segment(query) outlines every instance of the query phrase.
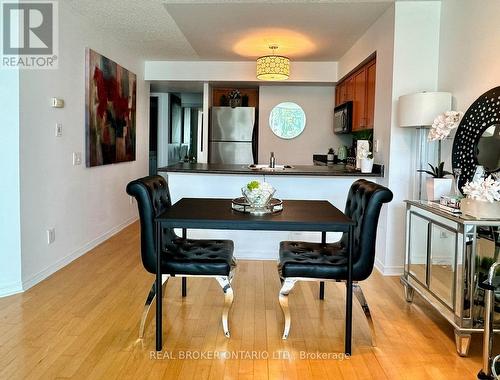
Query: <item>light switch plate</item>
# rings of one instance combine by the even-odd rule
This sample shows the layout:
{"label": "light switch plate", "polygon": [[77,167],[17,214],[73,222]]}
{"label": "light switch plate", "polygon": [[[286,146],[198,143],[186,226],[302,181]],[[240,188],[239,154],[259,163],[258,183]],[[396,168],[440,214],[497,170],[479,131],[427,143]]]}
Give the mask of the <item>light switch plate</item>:
{"label": "light switch plate", "polygon": [[55,132],[55,136],[57,137],[61,137],[63,132],[63,128],[61,123],[57,123],[56,125]]}
{"label": "light switch plate", "polygon": [[64,108],[64,100],[59,98],[52,98],[51,101],[51,106],[54,108]]}
{"label": "light switch plate", "polygon": [[54,243],[55,239],[55,228],[51,228],[47,230],[47,244],[51,244]]}
{"label": "light switch plate", "polygon": [[73,164],[74,166],[81,165],[82,163],[82,156],[81,152],[73,152]]}

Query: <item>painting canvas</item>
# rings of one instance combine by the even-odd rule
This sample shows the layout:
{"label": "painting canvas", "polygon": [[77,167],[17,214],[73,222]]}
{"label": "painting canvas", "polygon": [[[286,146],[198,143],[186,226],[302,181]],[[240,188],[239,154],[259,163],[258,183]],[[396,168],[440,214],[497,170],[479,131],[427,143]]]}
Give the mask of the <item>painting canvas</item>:
{"label": "painting canvas", "polygon": [[86,54],[86,167],[91,167],[135,160],[136,150],[136,75],[104,56],[88,48]]}

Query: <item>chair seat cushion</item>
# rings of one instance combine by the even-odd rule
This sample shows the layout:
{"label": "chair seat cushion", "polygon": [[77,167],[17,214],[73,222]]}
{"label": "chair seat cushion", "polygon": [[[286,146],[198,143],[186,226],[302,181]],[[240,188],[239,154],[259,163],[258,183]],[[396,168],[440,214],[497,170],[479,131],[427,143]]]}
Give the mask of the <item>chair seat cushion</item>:
{"label": "chair seat cushion", "polygon": [[346,279],[347,275],[347,249],[340,243],[325,244],[294,241],[284,241],[280,243],[279,262],[278,266],[280,277],[284,278],[289,277],[297,277],[327,279]]}
{"label": "chair seat cushion", "polygon": [[183,239],[178,239],[172,240],[172,245],[167,249],[163,251],[162,260],[162,272],[171,275],[178,275],[182,274],[189,275],[213,275],[228,276],[231,269],[235,264],[233,257],[234,245],[232,241],[228,240],[205,240]]}

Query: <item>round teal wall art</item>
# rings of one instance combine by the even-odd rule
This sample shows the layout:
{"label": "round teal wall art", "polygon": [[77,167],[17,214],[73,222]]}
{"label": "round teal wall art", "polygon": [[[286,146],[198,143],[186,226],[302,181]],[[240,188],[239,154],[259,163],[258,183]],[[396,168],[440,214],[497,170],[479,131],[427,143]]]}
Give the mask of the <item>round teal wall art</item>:
{"label": "round teal wall art", "polygon": [[298,104],[291,102],[284,102],[275,106],[272,110],[269,117],[269,125],[273,133],[277,136],[284,139],[292,139],[297,137],[304,131],[306,123],[306,116],[304,111]]}

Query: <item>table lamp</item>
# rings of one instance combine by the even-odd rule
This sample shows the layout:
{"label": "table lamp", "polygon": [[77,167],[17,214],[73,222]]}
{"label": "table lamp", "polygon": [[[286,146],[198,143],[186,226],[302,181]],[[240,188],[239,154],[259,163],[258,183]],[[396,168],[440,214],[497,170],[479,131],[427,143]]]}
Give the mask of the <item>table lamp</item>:
{"label": "table lamp", "polygon": [[[407,128],[416,128],[417,150],[415,160],[415,167],[419,170],[425,169],[426,163],[428,157],[427,130],[432,124],[434,120],[438,115],[451,110],[452,95],[448,92],[422,92],[418,93],[408,94],[399,97],[398,110],[398,123],[400,127]],[[423,172],[418,172],[419,176],[418,189],[418,199],[422,200],[422,192]]]}

